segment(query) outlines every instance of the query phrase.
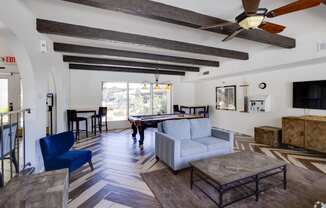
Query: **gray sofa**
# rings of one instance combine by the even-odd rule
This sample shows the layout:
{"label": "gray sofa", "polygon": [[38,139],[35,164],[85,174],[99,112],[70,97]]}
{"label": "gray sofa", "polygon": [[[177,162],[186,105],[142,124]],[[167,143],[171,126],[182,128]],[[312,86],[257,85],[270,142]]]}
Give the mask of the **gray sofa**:
{"label": "gray sofa", "polygon": [[177,171],[189,166],[190,161],[198,160],[208,158],[214,156],[226,154],[233,152],[234,135],[232,132],[211,127],[209,119],[192,119],[186,120],[169,120],[158,124],[158,131],[155,136],[155,153],[157,157],[171,168],[172,170]]}

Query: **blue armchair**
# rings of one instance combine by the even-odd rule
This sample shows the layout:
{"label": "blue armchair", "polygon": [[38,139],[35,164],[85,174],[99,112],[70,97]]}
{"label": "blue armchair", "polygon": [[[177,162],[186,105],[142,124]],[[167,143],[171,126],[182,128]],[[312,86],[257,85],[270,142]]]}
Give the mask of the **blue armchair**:
{"label": "blue armchair", "polygon": [[40,144],[44,162],[45,170],[48,171],[66,168],[68,168],[70,173],[76,170],[82,166],[86,163],[89,163],[91,170],[94,170],[91,159],[92,157],[92,152],[88,150],[70,150],[74,143],[74,137],[73,132],[65,132],[57,134],[40,139]]}

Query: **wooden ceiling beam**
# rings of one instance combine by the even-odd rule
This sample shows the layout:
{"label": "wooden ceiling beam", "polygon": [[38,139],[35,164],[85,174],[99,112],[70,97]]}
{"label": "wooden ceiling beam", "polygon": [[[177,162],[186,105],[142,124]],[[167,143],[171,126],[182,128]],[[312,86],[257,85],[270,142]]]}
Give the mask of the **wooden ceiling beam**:
{"label": "wooden ceiling beam", "polygon": [[248,53],[238,51],[219,48],[212,47],[184,42],[165,39],[158,38],[135,34],[114,31],[90,27],[59,22],[48,20],[41,19],[37,19],[37,31],[41,33],[58,35],[96,40],[106,40],[122,42],[127,43],[136,44],[158,48],[176,51],[192,53],[220,57],[243,60],[248,60],[249,58]]}
{"label": "wooden ceiling beam", "polygon": [[[222,19],[202,14],[192,11],[168,5],[153,1],[145,0],[72,0],[65,0],[63,1],[71,2],[94,7],[114,11],[140,16],[157,20],[189,27],[198,28],[209,25],[213,25],[225,22],[227,22],[227,20]],[[258,29],[253,30],[247,30],[240,33],[237,37],[258,42],[286,48],[295,48],[296,44],[295,39],[276,34],[272,34]],[[211,29],[208,31],[228,35],[240,27],[236,24],[219,28]]]}
{"label": "wooden ceiling beam", "polygon": [[120,57],[140,59],[147,60],[156,61],[173,62],[171,63],[187,64],[201,66],[218,67],[220,62],[216,61],[212,61],[208,60],[196,59],[181,57],[162,55],[146,53],[128,51],[113,49],[96,47],[77,45],[72,44],[60,43],[55,42],[53,48],[54,46],[54,51],[68,53],[84,54],[91,55],[103,55],[116,57]]}
{"label": "wooden ceiling beam", "polygon": [[63,57],[63,61],[66,62],[74,63],[93,64],[100,64],[113,66],[117,66],[138,67],[143,68],[160,69],[164,69],[180,71],[197,72],[201,71],[199,67],[184,66],[178,65],[161,64],[144,62],[132,61],[118,60],[114,59],[96,58],[90,57],[74,56],[70,56],[64,55]]}
{"label": "wooden ceiling beam", "polygon": [[119,72],[126,72],[130,73],[155,74],[168,75],[181,76],[185,76],[185,72],[178,71],[158,70],[148,69],[144,68],[140,68],[120,67],[106,66],[100,65],[96,65],[76,64],[69,64],[69,69],[74,70],[79,70],[96,71],[100,71]]}

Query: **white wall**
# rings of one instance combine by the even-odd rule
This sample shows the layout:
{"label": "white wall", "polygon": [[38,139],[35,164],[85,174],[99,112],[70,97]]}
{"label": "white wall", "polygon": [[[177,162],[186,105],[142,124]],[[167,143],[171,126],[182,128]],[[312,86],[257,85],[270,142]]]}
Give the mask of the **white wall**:
{"label": "white wall", "polygon": [[[6,27],[2,29],[1,34],[5,39],[10,49],[17,59],[17,63],[23,82],[22,82],[24,94],[23,107],[31,109],[31,114],[26,115],[26,123],[25,127],[26,137],[26,161],[30,163],[39,170],[43,170],[43,164],[39,146],[39,139],[45,136],[46,118],[46,95],[48,91],[48,76],[54,71],[58,101],[58,131],[64,131],[64,112],[67,107],[66,98],[66,89],[67,83],[65,74],[68,70],[66,66],[62,64],[62,57],[58,54],[53,53],[50,40],[45,36],[38,33],[35,27],[36,17],[26,6],[23,1],[15,0],[11,0],[6,3],[6,7],[0,7],[0,21]],[[40,40],[46,40],[49,44],[49,52],[43,54],[40,49]]]}
{"label": "white wall", "polygon": [[[326,115],[326,111],[320,110],[310,110],[296,109],[292,108],[292,82],[296,81],[317,80],[326,80],[326,60],[324,63],[312,64],[294,68],[282,69],[275,71],[244,75],[198,82],[195,87],[195,104],[201,104],[210,103],[212,109],[210,114],[213,125],[243,133],[253,135],[254,127],[256,126],[269,125],[281,127],[281,118],[284,116],[298,116],[306,114],[321,115]],[[273,111],[264,113],[247,113],[224,111],[219,111],[215,109],[215,86],[233,85],[237,85],[237,90],[240,90],[239,86],[245,83],[249,84],[248,95],[266,94],[271,95],[272,102],[271,106]],[[258,84],[262,82],[267,83],[267,87],[264,91],[258,88]]]}
{"label": "white wall", "polygon": [[192,106],[195,102],[195,95],[194,93],[195,87],[194,83],[178,82],[173,85],[173,104],[180,105],[188,106]]}
{"label": "white wall", "polygon": [[[102,93],[101,89],[103,81],[120,82],[134,82],[138,83],[147,82],[155,82],[154,75],[148,74],[125,73],[115,72],[98,72],[71,70],[70,73],[70,108],[81,109],[96,109],[101,106],[102,98]],[[173,104],[186,105],[193,105],[194,101],[194,83],[183,83],[180,77],[174,76],[161,75],[159,78],[159,82],[173,82],[173,92],[172,96]],[[110,122],[108,126],[112,129],[121,128],[125,128],[129,126],[128,121],[123,121],[119,122]]]}

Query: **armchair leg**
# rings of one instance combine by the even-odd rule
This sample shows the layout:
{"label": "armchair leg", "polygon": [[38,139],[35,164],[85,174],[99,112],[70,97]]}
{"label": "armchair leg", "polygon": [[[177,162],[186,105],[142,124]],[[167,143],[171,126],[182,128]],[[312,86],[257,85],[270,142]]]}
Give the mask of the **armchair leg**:
{"label": "armchair leg", "polygon": [[177,175],[178,173],[179,172],[172,169],[171,170],[174,175]]}
{"label": "armchair leg", "polygon": [[94,169],[92,162],[93,161],[89,161],[89,165],[92,172]]}

